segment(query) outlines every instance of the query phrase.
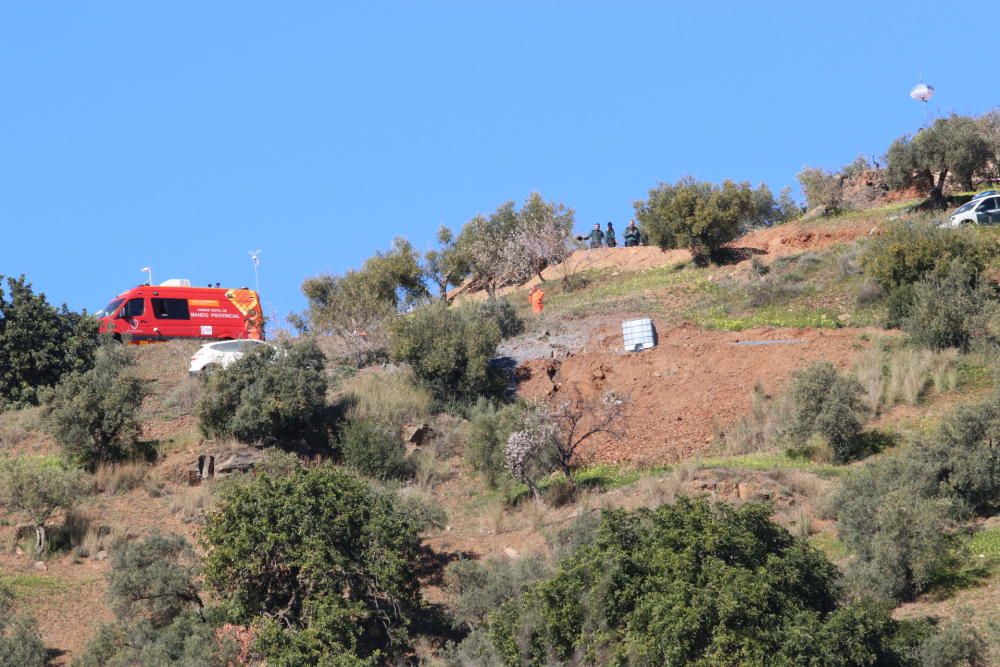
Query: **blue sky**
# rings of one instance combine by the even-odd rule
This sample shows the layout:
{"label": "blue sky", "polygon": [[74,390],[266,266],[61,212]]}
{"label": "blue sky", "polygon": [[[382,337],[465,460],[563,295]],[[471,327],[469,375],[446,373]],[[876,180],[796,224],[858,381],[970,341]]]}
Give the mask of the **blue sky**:
{"label": "blue sky", "polygon": [[143,278],[140,268],[151,265],[157,282],[170,277],[252,286],[252,266],[246,251],[262,248],[261,284],[266,310],[280,317],[305,306],[298,286],[307,275],[346,270],[402,234],[425,250],[441,222],[454,227],[510,198],[522,200],[533,190],[574,207],[580,229],[611,219],[622,226],[650,186],[688,174],[700,179],[766,181],[776,193],[805,165],[836,168],[860,154],[880,154],[894,137],[923,125],[926,110],[906,95],[921,76],[939,90],[928,112],[980,113],[1000,102],[995,82],[1000,50],[980,47],[977,30],[956,30],[972,17],[944,16],[940,2],[745,3],[587,2],[387,2],[211,1],[46,2],[4,0],[0,8],[0,274],[24,274],[53,301],[93,310]]}

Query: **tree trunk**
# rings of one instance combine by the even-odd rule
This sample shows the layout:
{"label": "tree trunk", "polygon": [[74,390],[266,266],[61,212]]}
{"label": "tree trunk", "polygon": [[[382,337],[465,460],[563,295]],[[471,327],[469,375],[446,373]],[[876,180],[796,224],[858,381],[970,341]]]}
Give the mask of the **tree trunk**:
{"label": "tree trunk", "polygon": [[45,552],[46,546],[46,534],[44,525],[39,525],[35,527],[36,533],[35,553],[39,555]]}

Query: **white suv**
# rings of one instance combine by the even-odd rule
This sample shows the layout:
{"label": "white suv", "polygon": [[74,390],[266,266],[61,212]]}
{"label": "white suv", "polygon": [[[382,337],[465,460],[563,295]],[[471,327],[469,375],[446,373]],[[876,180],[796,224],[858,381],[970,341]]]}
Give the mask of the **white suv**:
{"label": "white suv", "polygon": [[949,220],[940,226],[952,228],[968,224],[987,225],[1000,225],[1000,195],[991,195],[973,199],[960,207],[950,216]]}
{"label": "white suv", "polygon": [[239,359],[247,352],[263,345],[270,345],[270,343],[253,339],[241,339],[239,340],[227,340],[208,343],[201,346],[191,359],[189,370],[189,374],[196,374],[209,367],[216,368],[224,368]]}

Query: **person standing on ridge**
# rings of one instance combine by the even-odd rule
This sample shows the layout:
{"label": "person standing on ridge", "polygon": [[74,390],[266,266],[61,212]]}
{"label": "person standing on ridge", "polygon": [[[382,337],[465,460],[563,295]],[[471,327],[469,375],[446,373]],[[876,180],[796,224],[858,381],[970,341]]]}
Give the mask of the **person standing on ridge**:
{"label": "person standing on ridge", "polygon": [[594,228],[587,238],[589,241],[589,246],[591,249],[603,247],[604,234],[599,223],[595,223]]}
{"label": "person standing on ridge", "polygon": [[625,231],[624,238],[626,247],[634,247],[640,245],[640,232],[633,219],[630,222]]}
{"label": "person standing on ridge", "polygon": [[607,247],[612,248],[616,247],[617,245],[615,232],[611,221],[607,221],[607,229],[605,234],[606,238],[606,243]]}
{"label": "person standing on ridge", "polygon": [[539,314],[543,312],[544,306],[544,291],[534,284],[529,291],[529,301],[534,313]]}

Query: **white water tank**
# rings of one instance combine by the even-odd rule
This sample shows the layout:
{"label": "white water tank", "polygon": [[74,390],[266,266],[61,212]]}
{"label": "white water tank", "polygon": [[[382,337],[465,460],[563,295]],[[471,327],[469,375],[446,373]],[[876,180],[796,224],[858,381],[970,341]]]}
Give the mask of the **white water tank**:
{"label": "white water tank", "polygon": [[174,278],[166,280],[159,285],[161,286],[168,287],[188,287],[192,286],[189,279]]}
{"label": "white water tank", "polygon": [[622,329],[624,344],[624,350],[627,352],[639,351],[655,347],[656,343],[656,335],[652,320],[648,318],[625,321],[622,324]]}

